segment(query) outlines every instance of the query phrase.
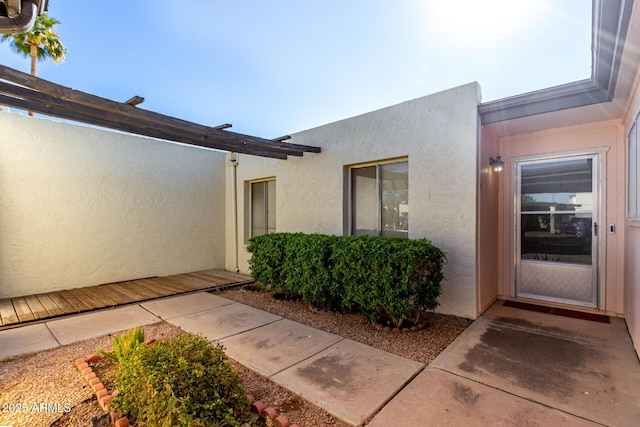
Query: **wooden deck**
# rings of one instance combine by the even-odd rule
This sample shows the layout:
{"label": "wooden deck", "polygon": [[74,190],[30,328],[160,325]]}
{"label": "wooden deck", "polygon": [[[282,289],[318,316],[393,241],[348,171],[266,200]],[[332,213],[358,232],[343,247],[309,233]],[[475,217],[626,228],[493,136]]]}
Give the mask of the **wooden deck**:
{"label": "wooden deck", "polygon": [[247,276],[222,270],[208,270],[197,272],[161,277],[156,277],[53,292],[12,298],[0,299],[0,327],[24,323],[87,311],[106,308],[163,297],[191,292],[224,288],[254,282],[251,278]]}

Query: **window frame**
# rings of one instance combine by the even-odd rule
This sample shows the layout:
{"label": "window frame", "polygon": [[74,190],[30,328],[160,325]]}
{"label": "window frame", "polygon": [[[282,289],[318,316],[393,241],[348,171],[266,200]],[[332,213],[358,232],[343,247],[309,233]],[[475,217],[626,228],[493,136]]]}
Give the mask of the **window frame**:
{"label": "window frame", "polygon": [[633,226],[640,226],[640,132],[639,128],[640,124],[640,112],[632,123],[627,136],[627,169],[626,173],[627,189],[626,195],[627,199],[626,214],[628,223]]}
{"label": "window frame", "polygon": [[[255,236],[254,231],[254,212],[253,197],[254,185],[259,184],[265,184],[264,189],[264,217],[265,225],[263,234],[269,234],[269,210],[268,208],[269,204],[268,183],[272,182],[276,185],[276,177],[265,178],[247,181],[247,192],[246,201],[247,211],[245,216],[246,220],[245,222],[246,234],[246,244],[251,237]],[[277,191],[275,186],[274,189],[274,195],[277,201]],[[274,208],[274,222],[278,219]]]}
{"label": "window frame", "polygon": [[[381,179],[381,167],[385,165],[400,163],[407,163],[407,187],[409,183],[409,157],[394,158],[355,164],[345,166],[347,179],[346,192],[346,201],[347,209],[346,216],[347,234],[353,236],[355,232],[354,220],[353,183],[353,177],[352,170],[375,166],[376,168],[376,198],[377,226],[377,232],[376,236],[382,236],[383,229],[382,222],[382,202]],[[409,238],[409,230],[408,226],[406,232],[402,238]],[[407,199],[407,205],[410,203]]]}

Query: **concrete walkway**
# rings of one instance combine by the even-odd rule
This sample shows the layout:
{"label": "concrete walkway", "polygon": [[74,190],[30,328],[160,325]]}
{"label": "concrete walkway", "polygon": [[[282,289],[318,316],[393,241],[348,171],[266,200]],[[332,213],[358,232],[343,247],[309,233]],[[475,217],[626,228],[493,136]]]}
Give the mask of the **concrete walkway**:
{"label": "concrete walkway", "polygon": [[369,425],[373,427],[386,426],[404,418],[404,425],[437,426],[478,425],[526,426],[584,425],[640,426],[640,365],[624,321],[615,317],[607,324],[505,307],[498,301],[466,330],[384,408]]}
{"label": "concrete walkway", "polygon": [[222,342],[228,355],[352,425],[361,425],[374,416],[369,426],[488,425],[586,425],[637,426],[640,415],[640,366],[623,321],[615,318],[609,325],[503,307],[499,302],[473,324],[428,367],[418,363],[205,292],[146,302],[104,312],[94,312],[0,332],[0,359],[54,347],[165,320],[189,332],[201,334],[209,340]]}

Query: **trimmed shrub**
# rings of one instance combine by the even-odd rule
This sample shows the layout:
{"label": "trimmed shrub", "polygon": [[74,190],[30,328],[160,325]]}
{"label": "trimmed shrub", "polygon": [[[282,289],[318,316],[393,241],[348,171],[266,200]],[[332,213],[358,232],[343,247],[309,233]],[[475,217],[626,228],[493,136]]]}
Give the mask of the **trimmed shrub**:
{"label": "trimmed shrub", "polygon": [[285,256],[285,247],[289,234],[287,233],[274,233],[270,234],[252,237],[247,248],[253,255],[249,261],[252,277],[265,286],[271,285],[278,288],[284,288],[285,284],[284,270]]}
{"label": "trimmed shrub", "polygon": [[434,310],[438,304],[437,299],[442,291],[443,270],[446,259],[445,253],[425,239],[416,240],[376,237],[366,235],[341,237],[316,234],[288,233],[274,233],[250,239],[248,250],[253,254],[249,263],[253,279],[272,289],[281,289],[292,295],[299,295],[307,302],[319,308],[331,310],[353,309],[362,311],[372,319],[390,321],[398,327],[422,310]]}
{"label": "trimmed shrub", "polygon": [[174,339],[156,342],[152,345],[138,347],[125,358],[120,360],[120,370],[116,380],[117,394],[112,401],[113,408],[132,417],[136,422],[143,425],[163,427],[176,426],[240,426],[251,420],[248,397],[240,378],[228,362],[220,344],[212,345],[202,337],[185,334]]}
{"label": "trimmed shrub", "polygon": [[438,305],[437,299],[442,292],[440,282],[444,279],[443,271],[446,254],[426,240],[412,240],[396,238],[383,238],[365,235],[344,238],[334,250],[332,257],[335,265],[334,272],[337,281],[343,284],[345,298],[350,305],[357,307],[374,321],[391,321],[396,327],[401,327],[404,321],[416,315],[420,310],[434,310]]}
{"label": "trimmed shrub", "polygon": [[284,287],[292,294],[301,296],[303,300],[320,309],[338,311],[343,309],[342,302],[341,288],[334,278],[332,273],[333,263],[331,259],[332,249],[337,239],[336,237],[317,234],[307,235],[300,233],[286,235],[285,256],[285,261],[282,272],[285,280]]}

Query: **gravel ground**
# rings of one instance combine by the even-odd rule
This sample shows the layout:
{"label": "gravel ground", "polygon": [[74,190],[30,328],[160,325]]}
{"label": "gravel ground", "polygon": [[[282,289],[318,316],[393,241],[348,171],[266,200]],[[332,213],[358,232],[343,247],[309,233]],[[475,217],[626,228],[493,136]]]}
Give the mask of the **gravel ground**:
{"label": "gravel ground", "polygon": [[247,287],[228,290],[217,294],[217,295],[261,309],[312,327],[326,331],[427,365],[462,332],[470,325],[471,321],[467,319],[454,316],[431,313],[423,313],[419,323],[426,323],[426,327],[418,331],[406,332],[401,332],[396,329],[392,330],[382,329],[372,324],[367,317],[359,313],[351,314],[340,314],[317,311],[300,301],[286,301],[273,298],[270,293],[248,285]]}
{"label": "gravel ground", "polygon": [[[21,357],[0,361],[0,425],[39,427],[65,427],[94,426],[94,420],[104,415],[91,391],[74,366],[74,361],[100,349],[110,350],[111,336],[105,336]],[[289,319],[381,349],[397,355],[423,363],[428,364],[471,323],[466,319],[427,312],[420,321],[428,325],[419,331],[403,332],[382,329],[374,325],[362,314],[340,314],[321,312],[312,309],[300,301],[285,301],[276,299],[266,292],[249,287],[223,291],[217,295],[265,310]],[[345,427],[346,425],[324,411],[267,379],[232,360],[234,366],[241,376],[249,393],[302,427]],[[184,332],[180,329],[165,322],[145,327],[145,335],[150,338],[171,338]],[[111,393],[115,371],[113,365],[106,362],[98,362],[93,368]]]}
{"label": "gravel ground", "polygon": [[[27,427],[76,427],[93,426],[92,419],[104,415],[88,385],[76,369],[74,363],[76,359],[87,356],[99,349],[111,350],[111,337],[109,335],[16,358],[0,361],[0,426]],[[183,331],[166,323],[162,323],[145,327],[146,337],[168,338],[179,335]],[[109,383],[109,378],[96,369],[97,375],[102,375],[103,381]],[[41,403],[46,405],[40,410]]]}

